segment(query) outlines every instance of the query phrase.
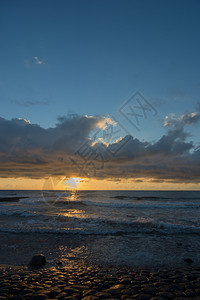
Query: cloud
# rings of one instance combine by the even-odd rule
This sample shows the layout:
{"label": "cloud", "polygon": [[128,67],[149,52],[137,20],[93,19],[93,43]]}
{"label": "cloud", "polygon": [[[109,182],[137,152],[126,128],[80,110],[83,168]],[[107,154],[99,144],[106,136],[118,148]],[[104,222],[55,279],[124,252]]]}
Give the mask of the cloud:
{"label": "cloud", "polygon": [[49,105],[49,101],[47,100],[42,101],[34,100],[28,100],[24,101],[24,100],[11,99],[10,101],[15,104],[21,106],[29,107],[33,106],[42,105]]}
{"label": "cloud", "polygon": [[34,59],[36,64],[41,65],[45,63],[36,56],[32,58]]}
{"label": "cloud", "polygon": [[195,112],[191,113],[187,112],[179,117],[178,117],[174,114],[167,116],[165,118],[164,126],[167,127],[179,127],[187,125],[191,125],[199,122],[200,120],[200,116],[199,112]]}
{"label": "cloud", "polygon": [[[101,140],[95,143],[91,138],[97,130],[106,130],[106,124],[111,124],[116,125],[109,119],[104,117],[70,115],[58,117],[57,123],[54,127],[45,129],[24,119],[17,119],[7,120],[0,117],[0,177],[18,177],[41,178],[53,176],[70,178],[71,177],[93,177],[100,179],[119,180],[120,178],[138,180],[145,180],[183,182],[200,182],[200,149],[195,149],[193,143],[187,141],[188,134],[184,132],[184,126],[169,126],[168,132],[155,142],[141,141],[128,135],[109,144],[105,144]],[[187,124],[190,122],[186,117],[182,117],[181,122]]]}

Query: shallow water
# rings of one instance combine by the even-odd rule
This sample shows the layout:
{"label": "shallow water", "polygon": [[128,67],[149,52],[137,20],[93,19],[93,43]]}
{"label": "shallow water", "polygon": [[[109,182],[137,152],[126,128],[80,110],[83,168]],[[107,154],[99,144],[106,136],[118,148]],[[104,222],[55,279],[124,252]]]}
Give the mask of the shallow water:
{"label": "shallow water", "polygon": [[0,202],[0,263],[4,263],[16,265],[27,264],[34,253],[45,253],[49,265],[54,265],[58,263],[67,264],[72,260],[82,260],[94,263],[112,265],[119,265],[135,267],[145,267],[166,266],[176,267],[186,265],[185,258],[192,258],[194,266],[200,266],[200,257],[199,253],[200,245],[200,192],[168,192],[146,191],[38,191],[1,191],[0,198],[10,197],[11,192],[13,197],[27,197],[16,202],[8,201]]}
{"label": "shallow water", "polygon": [[[155,232],[167,234],[182,233],[187,234],[196,233],[200,233],[200,192],[181,192],[139,191],[37,191],[12,191],[13,197],[28,197],[19,200],[18,202],[9,201],[5,202],[0,202],[0,232],[20,232],[60,233],[99,234],[140,233],[151,233]],[[11,191],[0,191],[0,197],[9,197]]]}

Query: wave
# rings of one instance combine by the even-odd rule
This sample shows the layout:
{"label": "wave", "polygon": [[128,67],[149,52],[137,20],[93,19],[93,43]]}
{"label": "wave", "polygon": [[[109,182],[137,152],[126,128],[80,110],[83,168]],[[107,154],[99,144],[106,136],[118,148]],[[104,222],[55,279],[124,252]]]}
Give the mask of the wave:
{"label": "wave", "polygon": [[152,200],[165,199],[169,199],[171,198],[167,198],[152,196],[136,196],[120,195],[116,195],[118,196],[113,196],[109,198],[113,198],[121,200],[127,199],[134,200],[147,200],[145,199]]}
{"label": "wave", "polygon": [[37,213],[39,212],[35,212],[19,211],[11,211],[8,210],[4,211],[0,211],[0,216],[6,216],[21,217],[37,217],[41,216],[43,217],[44,215]]}
{"label": "wave", "polygon": [[111,207],[109,208],[128,208],[143,209],[147,208],[148,209],[181,209],[188,208],[195,209],[200,208],[200,204],[191,204],[185,203],[179,204],[175,204],[171,202],[167,203],[159,204],[145,204],[139,203],[141,204],[136,203],[112,202],[97,202],[83,201],[84,204],[88,206]]}
{"label": "wave", "polygon": [[96,201],[87,199],[77,200],[72,200],[71,197],[64,197],[57,198],[59,197],[53,198],[54,197],[45,198],[39,197],[37,198],[30,198],[20,199],[19,202],[21,204],[34,204],[56,206],[63,206],[67,205],[76,206],[83,206],[113,208],[124,209],[122,208],[132,209],[130,208],[137,209],[186,209],[184,208],[196,209],[200,208],[200,204],[199,202],[193,203],[183,203],[185,202],[179,203],[171,201],[161,202],[137,202],[115,201],[106,202],[102,201],[100,202]]}
{"label": "wave", "polygon": [[116,195],[118,196],[113,196],[109,197],[112,198],[122,200],[148,200],[152,201],[153,199],[153,201],[158,200],[174,200],[172,201],[177,200],[200,200],[200,197],[173,197],[175,198],[171,197],[167,197],[155,196],[134,196],[122,195]]}
{"label": "wave", "polygon": [[39,198],[35,198],[23,199],[19,200],[20,203],[29,204],[38,204],[61,205],[61,204],[66,205],[72,204],[77,205],[87,205],[83,202],[78,200],[71,200],[70,197],[68,198],[49,197],[48,199],[41,197],[37,197]]}
{"label": "wave", "polygon": [[56,197],[54,198],[61,197],[69,197],[70,195],[70,193],[62,192],[58,193],[46,192],[42,192],[41,195],[43,198],[47,198]]}
{"label": "wave", "polygon": [[32,233],[47,233],[58,234],[56,233],[64,234],[105,235],[128,234],[133,234],[140,233],[149,234],[153,233],[164,234],[200,234],[200,224],[197,226],[191,225],[175,224],[164,222],[160,222],[149,219],[139,218],[134,221],[121,221],[101,219],[89,218],[80,218],[74,217],[66,218],[57,216],[52,218],[53,217],[39,219],[35,219],[31,218],[27,223],[21,222],[4,223],[4,225],[2,224],[0,228],[0,232]]}

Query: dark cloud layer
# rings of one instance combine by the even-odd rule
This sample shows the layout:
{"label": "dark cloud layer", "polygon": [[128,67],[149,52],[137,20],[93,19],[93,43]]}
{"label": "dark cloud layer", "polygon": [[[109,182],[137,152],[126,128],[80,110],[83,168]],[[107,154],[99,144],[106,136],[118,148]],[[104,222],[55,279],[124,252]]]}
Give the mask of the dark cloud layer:
{"label": "dark cloud layer", "polygon": [[53,176],[64,176],[68,177],[73,176],[95,177],[101,179],[108,178],[111,180],[122,178],[132,178],[136,180],[143,178],[151,179],[155,182],[166,180],[176,182],[200,182],[200,149],[195,150],[193,143],[187,141],[187,135],[184,130],[184,125],[188,125],[199,121],[198,114],[188,114],[180,118],[174,117],[172,123],[170,118],[166,119],[169,124],[165,124],[169,129],[167,133],[154,143],[144,142],[130,136],[127,136],[111,144],[105,144],[101,141],[95,142],[90,138],[91,134],[96,130],[103,127],[108,120],[102,117],[93,117],[72,115],[67,117],[60,117],[55,127],[46,129],[22,119],[17,119],[7,120],[0,117],[0,177],[18,177],[41,178]]}

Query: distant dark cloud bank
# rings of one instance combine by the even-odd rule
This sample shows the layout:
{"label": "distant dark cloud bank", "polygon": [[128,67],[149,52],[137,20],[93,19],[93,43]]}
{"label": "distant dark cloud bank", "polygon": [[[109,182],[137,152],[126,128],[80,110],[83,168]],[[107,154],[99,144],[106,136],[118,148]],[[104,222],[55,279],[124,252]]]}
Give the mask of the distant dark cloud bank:
{"label": "distant dark cloud bank", "polygon": [[164,123],[167,133],[154,143],[140,140],[131,136],[126,136],[110,144],[106,144],[101,140],[94,141],[91,137],[97,130],[105,130],[107,119],[103,117],[93,117],[73,115],[65,117],[59,117],[55,127],[46,129],[23,119],[15,119],[7,120],[0,117],[0,177],[6,178],[11,177],[16,178],[20,177],[37,178],[41,178],[53,176],[71,176],[94,177],[98,179],[104,179],[117,180],[121,178],[137,180],[141,178],[151,179],[156,182],[168,181],[173,182],[200,183],[200,149],[195,148],[193,141],[188,142],[188,135],[184,127],[200,122],[199,105],[196,113],[191,113],[187,112],[179,117],[172,115],[166,117]]}

